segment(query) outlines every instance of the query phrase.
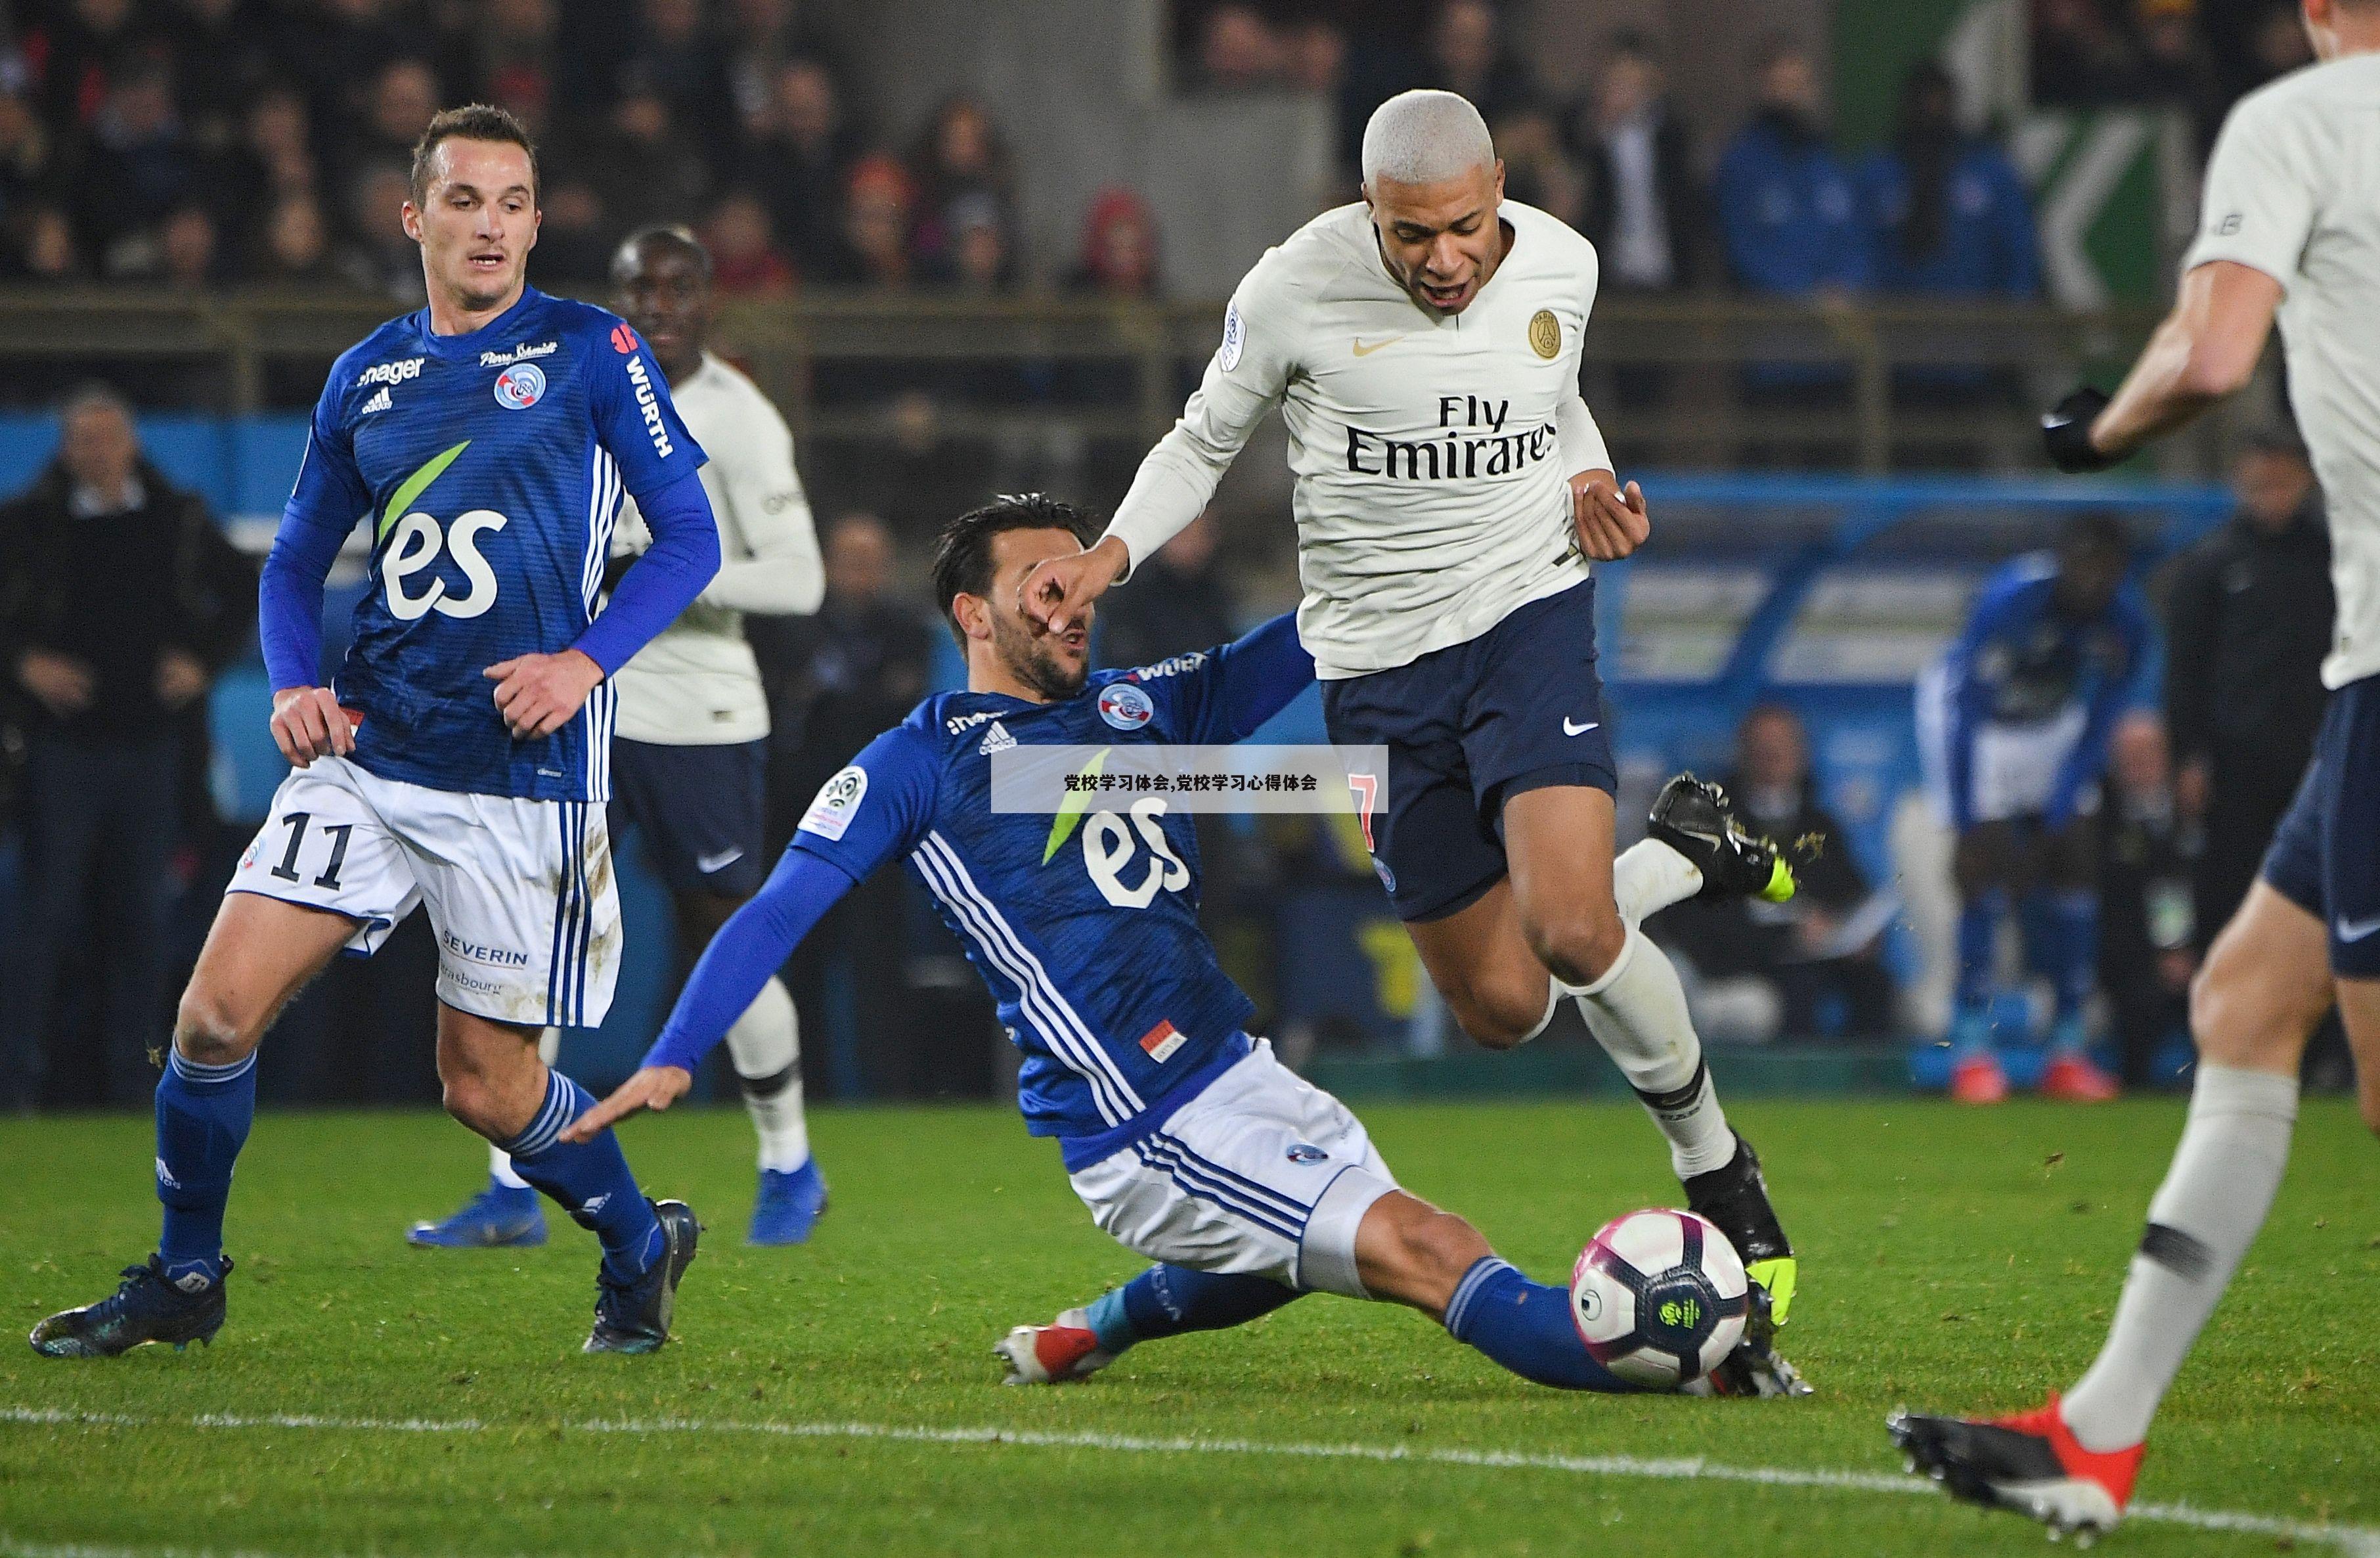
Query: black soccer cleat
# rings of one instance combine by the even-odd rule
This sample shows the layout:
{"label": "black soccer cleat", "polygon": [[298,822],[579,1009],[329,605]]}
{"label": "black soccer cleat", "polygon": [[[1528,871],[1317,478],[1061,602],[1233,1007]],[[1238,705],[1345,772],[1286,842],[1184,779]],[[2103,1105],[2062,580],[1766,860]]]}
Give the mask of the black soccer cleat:
{"label": "black soccer cleat", "polygon": [[177,1283],[168,1279],[161,1258],[153,1253],[145,1264],[124,1268],[120,1286],[109,1296],[83,1308],[59,1312],[42,1321],[28,1336],[33,1350],[45,1357],[62,1358],[111,1357],[150,1342],[170,1344],[179,1351],[193,1340],[208,1345],[226,1319],[225,1280],[234,1263],[225,1257],[221,1275],[209,1282],[191,1273]]}
{"label": "black soccer cleat", "polygon": [[2054,1394],[2042,1408],[1997,1419],[1980,1420],[1897,1411],[1888,1418],[1888,1432],[1906,1455],[1909,1470],[1933,1478],[1954,1497],[1989,1508],[2006,1509],[2049,1526],[2053,1538],[2072,1531],[2083,1540],[2113,1530],[2120,1521],[2138,1474],[2144,1446],[2100,1454],[2082,1447],[2063,1420],[2059,1401]]}
{"label": "black soccer cleat", "polygon": [[1774,1347],[1775,1326],[1772,1299],[1767,1288],[1755,1282],[1748,1291],[1747,1323],[1742,1340],[1707,1375],[1685,1387],[1687,1394],[1751,1398],[1800,1397],[1814,1394],[1814,1389]]}
{"label": "black soccer cleat", "polygon": [[1791,898],[1796,888],[1792,869],[1775,842],[1745,831],[1722,787],[1686,773],[1676,775],[1663,786],[1649,814],[1649,834],[1676,850],[1696,867],[1704,878],[1702,898],[1755,896],[1779,904]]}
{"label": "black soccer cleat", "polygon": [[641,1276],[625,1283],[612,1278],[607,1266],[600,1269],[594,1326],[582,1350],[588,1353],[645,1354],[658,1350],[669,1338],[676,1291],[683,1274],[695,1257],[700,1226],[690,1208],[681,1200],[670,1199],[651,1203],[665,1239],[662,1252]]}
{"label": "black soccer cleat", "polygon": [[1733,1246],[1753,1282],[1765,1291],[1768,1304],[1755,1306],[1746,1336],[1765,1347],[1775,1328],[1787,1321],[1796,1287],[1797,1260],[1772,1206],[1757,1156],[1750,1143],[1736,1134],[1737,1153],[1725,1167],[1684,1179],[1689,1210],[1715,1223]]}

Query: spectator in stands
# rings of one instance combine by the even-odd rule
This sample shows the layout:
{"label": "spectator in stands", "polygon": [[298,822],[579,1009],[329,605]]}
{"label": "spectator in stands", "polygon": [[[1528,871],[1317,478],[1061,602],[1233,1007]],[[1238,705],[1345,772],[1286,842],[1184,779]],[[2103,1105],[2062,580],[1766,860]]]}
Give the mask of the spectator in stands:
{"label": "spectator in stands", "polygon": [[889,156],[874,154],[861,158],[853,167],[844,202],[842,239],[828,276],[837,283],[887,289],[901,289],[910,286],[912,266],[910,233],[915,209],[914,186],[903,164]]}
{"label": "spectator in stands", "polygon": [[2189,115],[2197,135],[2200,152],[2209,152],[2231,99],[2200,30],[2197,0],[2136,0],[2136,22],[2143,93],[2153,100],[2177,105]]}
{"label": "spectator in stands", "polygon": [[2135,100],[2140,93],[2142,64],[2135,43],[2108,0],[2032,0],[2031,78],[2034,102],[2060,106],[2092,106]]}
{"label": "spectator in stands", "polygon": [[[1791,709],[1772,703],[1755,707],[1738,726],[1736,768],[1721,781],[1750,826],[1777,840],[1821,839],[1823,843],[1796,873],[1801,884],[1792,901],[1779,906],[1746,900],[1681,905],[1655,926],[1676,942],[1713,995],[1725,993],[1730,1007],[1774,1015],[1767,1024],[1754,1024],[1739,1037],[1882,1036],[1893,1030],[1895,988],[1881,958],[1882,919],[1873,903],[1874,893],[1851,855],[1841,826],[1816,797],[1803,725]],[[1739,980],[1758,986],[1755,1001],[1723,986]]]}
{"label": "spectator in stands", "polygon": [[2234,467],[2232,483],[2239,505],[2231,520],[2177,558],[2166,580],[2166,708],[2185,808],[2204,816],[2207,837],[2196,882],[2196,921],[2201,953],[2243,899],[2311,754],[2325,700],[2319,666],[2331,647],[2333,622],[2330,547],[2318,489],[2302,446],[2289,436],[2267,434],[2252,441]]}
{"label": "spectator in stands", "polygon": [[1496,7],[1486,0],[1442,0],[1427,33],[1429,85],[1457,92],[1470,100],[1489,123],[1536,99],[1538,95],[1524,66],[1506,46]]}
{"label": "spectator in stands", "polygon": [[369,89],[364,118],[349,140],[343,161],[346,166],[410,160],[415,143],[442,104],[442,89],[431,67],[416,56],[390,60],[378,70]]}
{"label": "spectator in stands", "polygon": [[1345,80],[1348,43],[1344,31],[1326,17],[1315,16],[1297,20],[1279,32],[1282,53],[1281,79],[1292,90],[1317,94],[1334,102]]}
{"label": "spectator in stands", "polygon": [[979,297],[1009,291],[1015,283],[1014,251],[1002,208],[989,191],[973,191],[948,201],[941,212],[939,249],[922,263],[921,273],[932,285],[962,294]]}
{"label": "spectator in stands", "polygon": [[179,110],[197,145],[211,150],[226,146],[236,139],[251,96],[272,75],[273,28],[271,17],[249,0],[172,0],[160,19],[159,37],[175,64]]}
{"label": "spectator in stands", "polygon": [[204,206],[193,202],[181,205],[169,214],[159,230],[158,276],[166,286],[181,292],[209,290],[222,280],[217,230],[213,219]]}
{"label": "spectator in stands", "polygon": [[1222,525],[1209,507],[1134,571],[1133,589],[1120,590],[1102,601],[1098,622],[1098,663],[1119,666],[1148,664],[1188,651],[1207,649],[1234,639],[1240,620],[1233,591],[1218,566]]}
{"label": "spectator in stands", "polygon": [[540,193],[540,221],[538,241],[530,261],[540,287],[590,287],[607,282],[611,252],[614,248],[601,195],[587,178],[565,169],[555,171]]}
{"label": "spectator in stands", "polygon": [[670,102],[639,66],[631,69],[585,167],[599,192],[608,220],[615,229],[688,222],[705,201],[710,180],[708,166],[698,145],[680,131]]}
{"label": "spectator in stands", "polygon": [[104,103],[91,123],[90,153],[76,183],[82,231],[109,274],[140,270],[152,256],[157,227],[170,211],[197,190],[197,162],[183,131],[174,103],[170,75],[162,61],[137,58],[112,77]]}
{"label": "spectator in stands", "polygon": [[788,65],[806,56],[807,39],[797,18],[795,0],[731,0],[723,20],[723,67],[735,108],[749,135],[756,126],[764,129],[777,112],[777,95],[782,73]]}
{"label": "spectator in stands", "polygon": [[294,288],[326,289],[341,286],[345,279],[330,257],[328,228],[320,206],[310,194],[298,193],[286,196],[273,208],[266,223],[261,251],[249,262],[249,272],[257,281]]}
{"label": "spectator in stands", "polygon": [[1283,39],[1254,6],[1232,0],[1210,7],[1201,23],[1197,53],[1200,86],[1210,91],[1225,92],[1264,89],[1274,85],[1281,79],[1287,60]]}
{"label": "spectator in stands", "polygon": [[1594,93],[1571,110],[1567,122],[1570,145],[1584,172],[1585,192],[1580,229],[1597,245],[1601,264],[1600,286],[1607,291],[1662,292],[1693,285],[1704,248],[1703,201],[1687,129],[1668,92],[1663,74],[1642,33],[1624,31],[1613,35],[1603,53]]}
{"label": "spectator in stands", "polygon": [[0,223],[16,223],[30,207],[55,194],[60,180],[54,138],[25,94],[0,82]]}
{"label": "spectator in stands", "polygon": [[1817,78],[1810,57],[1797,45],[1780,39],[1767,45],[1758,63],[1758,107],[1718,164],[1716,189],[1721,230],[1732,275],[1739,285],[1758,295],[1796,298],[1839,298],[1863,288],[1868,278],[1852,178],[1828,142],[1820,115]]}
{"label": "spectator in stands", "polygon": [[2187,1057],[2188,990],[2196,963],[2192,879],[2202,840],[2198,826],[2176,804],[2164,724],[2152,712],[2136,710],[2120,720],[2111,740],[2098,871],[2102,921],[2097,970],[2126,1086],[2142,1087],[2159,1081],[2158,1053],[2171,1045]]}
{"label": "spectator in stands", "polygon": [[[29,745],[25,776],[27,867],[17,985],[25,1042],[41,1045],[58,1009],[60,969],[79,948],[103,968],[104,1059],[113,1100],[131,1103],[149,1091],[143,1053],[164,1030],[165,917],[184,757],[212,677],[248,639],[256,603],[256,574],[229,544],[198,498],[173,486],[140,455],[130,410],[111,390],[84,389],[65,405],[59,453],[30,490],[0,511],[0,662],[23,701]],[[97,899],[110,921],[87,931],[86,915]]]}
{"label": "spectator in stands", "polygon": [[81,129],[91,122],[108,95],[112,79],[130,65],[149,41],[132,0],[71,0],[71,4],[43,7],[27,17],[18,41],[23,57],[36,65],[43,117],[62,137]]}
{"label": "spectator in stands", "polygon": [[947,280],[963,268],[957,250],[962,234],[962,218],[980,226],[988,202],[992,227],[1004,237],[1014,229],[1014,177],[1009,152],[983,104],[961,93],[946,99],[935,112],[909,158],[918,194],[916,223],[911,238],[916,259],[929,273]]}
{"label": "spectator in stands", "polygon": [[395,13],[395,0],[320,0],[317,5],[285,11],[282,26],[288,37],[283,58],[297,73],[305,90],[313,124],[325,134],[361,116],[367,108],[364,90],[388,60],[411,55],[420,44],[420,35]]}
{"label": "spectator in stands", "polygon": [[730,190],[713,207],[701,234],[712,260],[714,287],[721,296],[781,296],[793,290],[795,271],[775,243],[767,209],[756,195],[746,189]]}
{"label": "spectator in stands", "polygon": [[319,159],[313,143],[306,99],[293,88],[284,84],[265,87],[248,105],[237,145],[222,159],[224,169],[215,179],[232,212],[244,211],[247,201],[267,205],[293,194],[307,193],[321,200],[322,189]]}
{"label": "spectator in stands", "polygon": [[714,160],[723,161],[734,143],[733,103],[724,60],[714,35],[706,25],[701,0],[641,0],[638,34],[634,45],[635,73],[665,104],[670,121],[694,144]]}
{"label": "spectator in stands", "polygon": [[1954,298],[2032,298],[2040,287],[2037,244],[2029,193],[2015,165],[1997,145],[1960,128],[1956,83],[1938,64],[1926,59],[1912,67],[1904,78],[1894,140],[1864,161],[1856,174],[1873,283],[1883,293]]}
{"label": "spectator in stands", "polygon": [[766,200],[776,232],[802,275],[819,278],[834,271],[844,187],[859,149],[856,136],[845,121],[840,90],[824,62],[811,56],[794,56],[778,67],[762,133],[743,159],[746,181]]}
{"label": "spectator in stands", "polygon": [[480,23],[471,50],[471,74],[489,102],[512,113],[540,139],[548,130],[557,92],[559,14],[556,0],[489,0],[477,9]]}
{"label": "spectator in stands", "polygon": [[2008,1090],[1994,1029],[2002,1006],[1998,951],[2001,923],[2027,907],[2038,909],[2045,931],[2034,947],[2054,991],[2055,1008],[2041,1089],[2049,1096],[2085,1102],[2112,1097],[2115,1086],[2087,1055],[2086,1005],[2093,991],[2098,920],[2096,819],[2099,783],[2115,722],[2133,696],[2150,638],[2145,610],[2129,581],[2130,540],[2120,517],[2095,510],[2069,522],[2055,552],[2017,557],[1986,578],[1957,641],[1920,685],[1917,715],[1922,744],[1940,809],[1958,834],[1955,872],[1961,896],[1958,994],[1950,1034],[1953,1096],[1964,1103],[1999,1102]]}
{"label": "spectator in stands", "polygon": [[387,163],[364,169],[350,186],[346,215],[351,237],[339,257],[340,268],[351,285],[415,308],[426,301],[419,246],[404,233],[400,213],[410,193],[407,166]]}
{"label": "spectator in stands", "polygon": [[[948,518],[985,501],[995,489],[990,475],[997,455],[986,438],[953,433],[934,396],[915,387],[883,394],[883,384],[863,383],[832,397],[836,402],[880,406],[878,437],[819,442],[805,471],[820,503],[841,510],[861,509],[889,526],[897,544],[929,548]],[[828,399],[829,385],[821,381],[821,399]]]}
{"label": "spectator in stands", "polygon": [[1568,156],[1557,118],[1549,108],[1534,99],[1524,99],[1507,105],[1491,124],[1493,146],[1505,165],[1507,197],[1540,208],[1575,228],[1584,221],[1584,188],[1579,171]]}
{"label": "spectator in stands", "polygon": [[1135,190],[1122,186],[1110,186],[1096,194],[1087,213],[1079,256],[1065,281],[1069,292],[1111,298],[1142,298],[1155,297],[1159,290],[1159,242],[1154,215],[1147,201]]}
{"label": "spectator in stands", "polygon": [[20,246],[9,257],[11,274],[30,282],[54,284],[82,280],[84,272],[72,224],[64,211],[54,205],[38,205],[26,213],[20,225],[22,233]]}

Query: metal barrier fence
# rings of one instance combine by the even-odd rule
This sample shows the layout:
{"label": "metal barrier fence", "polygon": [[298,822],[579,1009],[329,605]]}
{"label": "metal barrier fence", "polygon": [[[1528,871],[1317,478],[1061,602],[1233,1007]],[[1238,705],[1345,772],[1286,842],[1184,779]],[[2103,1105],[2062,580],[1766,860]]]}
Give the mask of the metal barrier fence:
{"label": "metal barrier fence", "polygon": [[[1621,294],[1599,301],[1588,339],[1586,391],[1614,444],[1630,462],[1677,468],[1787,467],[1871,471],[1935,468],[2008,470],[2034,462],[2029,410],[2087,371],[2105,379],[2129,359],[2155,323],[2155,311],[2131,308],[2086,314],[2007,303],[1788,303],[1699,295],[1658,298]],[[1057,429],[1082,442],[1148,443],[1169,427],[1218,336],[1220,304],[1029,298],[993,299],[816,291],[783,299],[724,302],[718,343],[751,371],[804,440],[866,443],[890,438],[884,401],[909,387],[934,394],[946,429],[964,437],[1038,437]],[[0,354],[19,394],[103,366],[152,377],[135,390],[146,403],[231,411],[310,405],[330,360],[395,309],[383,298],[263,291],[184,293],[92,288],[0,291]],[[2160,458],[2167,475],[2210,473],[2251,411],[2166,445]]]}

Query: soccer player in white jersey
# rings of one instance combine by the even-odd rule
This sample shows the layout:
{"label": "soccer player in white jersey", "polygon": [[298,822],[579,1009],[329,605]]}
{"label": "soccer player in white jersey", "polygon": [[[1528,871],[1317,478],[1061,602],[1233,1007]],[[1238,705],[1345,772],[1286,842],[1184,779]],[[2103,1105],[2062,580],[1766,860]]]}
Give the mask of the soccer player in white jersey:
{"label": "soccer player in white jersey", "polygon": [[1060,627],[1195,517],[1260,420],[1277,405],[1290,432],[1303,595],[1298,631],[1318,663],[1332,740],[1387,747],[1389,773],[1351,781],[1387,793],[1363,818],[1377,870],[1433,980],[1467,1033],[1498,1050],[1533,1039],[1570,996],[1666,1135],[1690,1205],[1727,1233],[1782,1321],[1791,1300],[1795,1266],[1752,1150],[1725,1122],[1674,970],[1635,919],[1700,890],[1791,892],[1791,873],[1773,847],[1742,835],[1715,788],[1681,779],[1662,794],[1650,840],[1614,867],[1614,770],[1597,675],[1590,560],[1624,557],[1650,533],[1642,493],[1622,487],[1579,389],[1581,347],[1599,274],[1593,245],[1552,215],[1503,197],[1503,169],[1476,108],[1455,93],[1415,91],[1390,100],[1370,119],[1363,142],[1364,201],[1325,213],[1261,259],[1234,293],[1218,351],[1177,426],[1148,456],[1103,538],[1083,553],[1042,566],[1026,584],[1036,612]]}
{"label": "soccer player in white jersey", "polygon": [[[239,863],[178,1007],[169,1063],[156,1090],[155,1188],[164,1211],[160,1247],[104,1299],[42,1321],[30,1344],[47,1357],[112,1357],[147,1343],[209,1342],[226,1319],[224,1222],[236,1161],[254,1118],[257,1045],[279,1009],[342,950],[369,953],[417,906],[426,908],[439,944],[437,1062],[448,1112],[512,1155],[523,1176],[599,1235],[604,1249],[589,1352],[647,1352],[662,1345],[699,1225],[682,1201],[648,1202],[613,1136],[559,1137],[593,1102],[537,1052],[542,1028],[599,1023],[611,999],[623,939],[604,822],[614,699],[609,676],[691,602],[719,567],[718,536],[698,470],[703,460],[634,329],[609,312],[528,287],[525,265],[539,227],[537,161],[529,136],[503,109],[474,105],[436,115],[417,145],[402,221],[421,250],[428,307],[382,326],[334,363],[260,588],[260,634],[273,696],[271,732],[291,765],[264,826]],[[320,686],[323,578],[359,517],[371,525],[370,581],[334,687]],[[634,493],[657,540],[597,614],[609,536],[623,493]]]}
{"label": "soccer player in white jersey", "polygon": [[[752,380],[707,349],[712,320],[711,263],[706,249],[683,227],[652,227],[630,236],[613,261],[613,305],[649,344],[683,420],[711,457],[700,473],[719,529],[722,566],[694,603],[621,669],[609,823],[614,843],[633,828],[671,891],[681,963],[690,968],[717,930],[765,880],[763,829],[769,711],[757,661],[743,633],[744,614],[806,615],[818,609],[825,585],[820,549],[786,423]],[[828,1197],[806,1135],[795,1003],[773,976],[726,1035],[726,1046],[759,1139],[758,1184],[747,1242],[781,1246],[805,1242]],[[415,1224],[407,1241],[436,1248],[540,1245],[547,1235],[538,1197],[493,1145],[489,1186],[444,1221]],[[624,507],[612,542],[615,570],[631,564],[653,540],[631,501]],[[547,1029],[540,1047],[550,1064],[558,1049],[559,1029]]]}
{"label": "soccer player in white jersey", "polygon": [[2065,470],[2102,469],[2197,416],[2248,383],[2277,318],[2285,345],[2290,396],[2328,504],[2337,600],[2335,647],[2322,672],[2331,694],[2314,755],[2250,893],[2214,943],[2192,991],[2192,1029],[2200,1056],[2188,1118],[2170,1171],[2155,1197],[2103,1351],[2079,1383],[2034,1410],[1992,1421],[1899,1414],[1890,1430],[1913,1461],[1960,1496],[2067,1528],[2110,1529],[2129,1502],[2152,1418],[2268,1212],[2284,1172],[2298,1105],[2300,1064],[2310,1035],[2335,1002],[2357,1061],[2362,1116],[2380,1132],[2380,0],[2301,0],[2318,62],[2246,96],[2229,114],[2207,169],[2199,236],[2186,257],[2178,301],[2114,397],[2080,389],[2043,420],[2050,456]]}

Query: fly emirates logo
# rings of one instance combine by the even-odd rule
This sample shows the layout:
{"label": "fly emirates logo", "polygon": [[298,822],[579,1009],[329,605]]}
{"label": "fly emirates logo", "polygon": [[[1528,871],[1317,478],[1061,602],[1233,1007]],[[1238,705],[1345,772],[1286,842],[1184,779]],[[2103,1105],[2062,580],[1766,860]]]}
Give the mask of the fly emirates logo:
{"label": "fly emirates logo", "polygon": [[1557,430],[1548,423],[1510,426],[1511,401],[1469,395],[1450,395],[1438,397],[1439,432],[1435,437],[1399,437],[1348,425],[1345,468],[1352,473],[1403,481],[1451,481],[1510,476],[1550,456],[1558,446]]}

